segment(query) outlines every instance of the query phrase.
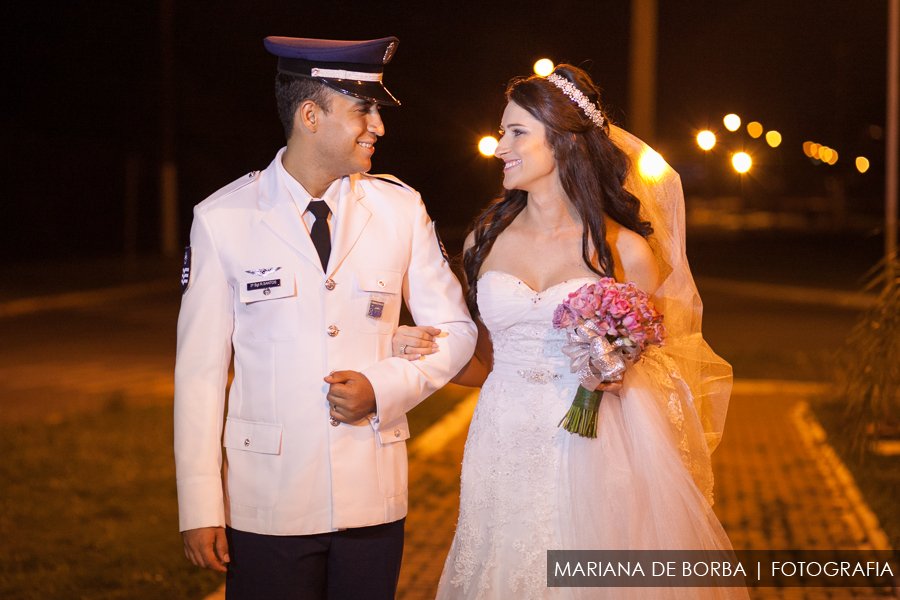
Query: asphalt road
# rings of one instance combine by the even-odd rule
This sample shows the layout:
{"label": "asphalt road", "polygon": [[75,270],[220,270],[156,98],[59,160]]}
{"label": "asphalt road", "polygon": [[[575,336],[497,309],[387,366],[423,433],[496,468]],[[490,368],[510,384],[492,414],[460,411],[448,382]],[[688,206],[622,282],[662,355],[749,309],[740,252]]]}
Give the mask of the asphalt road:
{"label": "asphalt road", "polygon": [[0,320],[0,424],[41,419],[54,423],[72,412],[100,409],[112,403],[133,405],[172,404],[175,345],[175,326],[180,298],[176,291],[121,301],[97,304],[77,309],[44,311]]}

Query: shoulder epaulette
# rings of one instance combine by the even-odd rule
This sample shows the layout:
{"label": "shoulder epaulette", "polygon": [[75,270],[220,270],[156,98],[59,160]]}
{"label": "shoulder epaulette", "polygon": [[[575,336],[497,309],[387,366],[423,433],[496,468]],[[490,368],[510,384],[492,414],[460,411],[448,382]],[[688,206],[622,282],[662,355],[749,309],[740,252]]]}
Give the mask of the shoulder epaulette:
{"label": "shoulder epaulette", "polygon": [[386,182],[406,189],[414,193],[416,192],[416,190],[404,182],[392,175],[386,174],[365,174],[367,177],[381,180]]}
{"label": "shoulder epaulette", "polygon": [[243,176],[221,188],[209,197],[208,200],[220,198],[230,194],[242,188],[251,183],[259,177],[260,171],[253,171]]}

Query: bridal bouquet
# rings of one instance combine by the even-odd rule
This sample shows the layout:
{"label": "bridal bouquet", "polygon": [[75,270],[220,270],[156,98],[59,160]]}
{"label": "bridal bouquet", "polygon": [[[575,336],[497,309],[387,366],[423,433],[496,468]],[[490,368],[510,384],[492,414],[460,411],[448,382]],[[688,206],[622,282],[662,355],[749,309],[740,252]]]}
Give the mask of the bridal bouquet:
{"label": "bridal bouquet", "polygon": [[561,349],[570,359],[571,373],[577,373],[580,383],[571,407],[560,423],[567,431],[595,439],[601,394],[595,391],[599,384],[620,381],[624,374],[627,362],[637,362],[648,345],[663,345],[666,333],[662,315],[655,308],[648,295],[640,290],[632,283],[617,283],[613,278],[602,278],[597,283],[586,285],[571,293],[554,311],[553,328],[567,330],[568,344]]}

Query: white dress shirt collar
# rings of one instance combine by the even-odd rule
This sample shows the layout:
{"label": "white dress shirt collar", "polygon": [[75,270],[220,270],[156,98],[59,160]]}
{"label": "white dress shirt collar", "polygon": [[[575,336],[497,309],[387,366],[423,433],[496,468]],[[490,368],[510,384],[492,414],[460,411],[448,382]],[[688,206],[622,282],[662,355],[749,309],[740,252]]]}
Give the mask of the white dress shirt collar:
{"label": "white dress shirt collar", "polygon": [[331,211],[330,219],[332,233],[334,230],[334,218],[337,212],[343,178],[339,178],[332,182],[327,189],[322,198],[314,198],[284,167],[281,160],[277,160],[276,165],[279,175],[286,188],[292,197],[300,213],[305,216],[310,201],[315,200],[324,200]]}

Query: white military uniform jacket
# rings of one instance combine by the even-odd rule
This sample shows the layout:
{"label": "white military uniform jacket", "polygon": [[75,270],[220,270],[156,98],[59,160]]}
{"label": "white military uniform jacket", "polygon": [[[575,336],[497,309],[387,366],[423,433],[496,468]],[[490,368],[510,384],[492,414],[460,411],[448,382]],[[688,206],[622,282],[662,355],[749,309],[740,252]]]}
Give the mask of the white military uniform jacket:
{"label": "white military uniform jacket", "polygon": [[[241,531],[279,535],[311,534],[391,522],[407,515],[407,411],[446,383],[472,356],[477,332],[463,301],[460,285],[443,257],[433,226],[418,193],[405,186],[363,174],[342,178],[329,267],[324,271],[299,210],[272,163],[265,171],[243,177],[195,206],[191,237],[192,264],[179,318],[175,389],[175,447],[180,530],[228,524]],[[330,425],[325,376],[340,369],[363,372],[376,392],[377,414],[352,425]],[[437,354],[415,362],[391,357],[391,343],[404,297],[416,322],[433,325],[449,333]],[[233,347],[235,372],[224,422],[225,392]],[[226,451],[224,485],[222,475],[222,445]],[[262,275],[247,272],[278,268]]]}

